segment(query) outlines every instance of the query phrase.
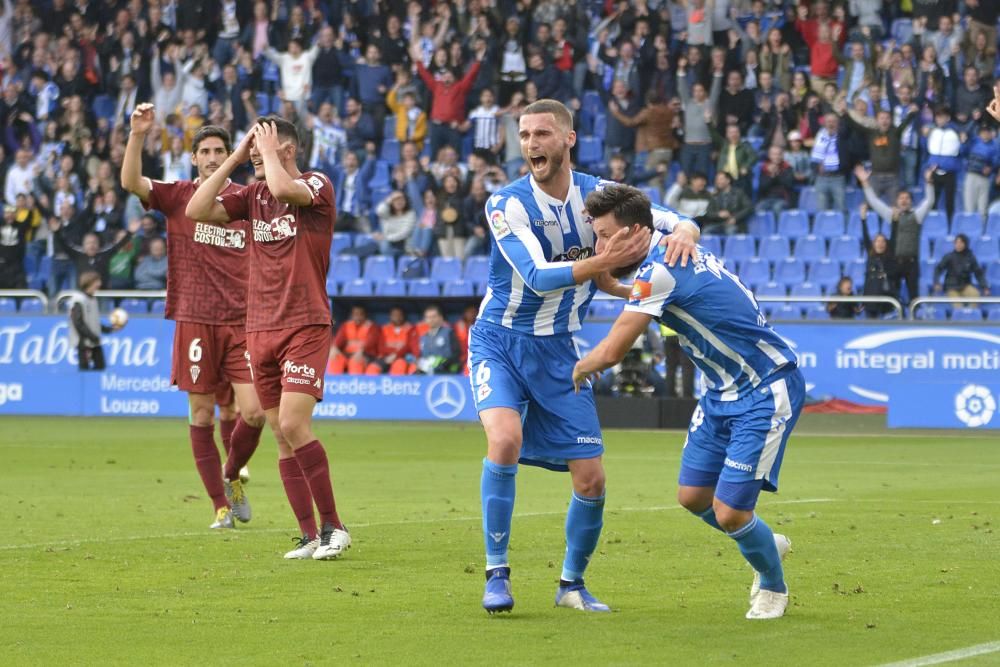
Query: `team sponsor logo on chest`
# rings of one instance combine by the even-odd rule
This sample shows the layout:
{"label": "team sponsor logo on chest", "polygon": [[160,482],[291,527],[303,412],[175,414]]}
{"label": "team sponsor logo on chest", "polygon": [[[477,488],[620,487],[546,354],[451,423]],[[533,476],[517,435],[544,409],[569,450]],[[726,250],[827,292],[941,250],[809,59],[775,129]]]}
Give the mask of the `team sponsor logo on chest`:
{"label": "team sponsor logo on chest", "polygon": [[540,219],[536,220],[533,220],[532,223],[534,226],[539,227],[560,226],[560,221],[553,219]]}
{"label": "team sponsor logo on chest", "polygon": [[196,222],[193,236],[193,240],[198,243],[224,248],[242,249],[246,247],[245,236],[245,230],[231,229],[219,226],[200,222]]}
{"label": "team sponsor logo on chest", "polygon": [[260,242],[264,243],[281,241],[297,235],[297,227],[294,215],[286,214],[267,221],[256,219],[252,221],[255,242]]}

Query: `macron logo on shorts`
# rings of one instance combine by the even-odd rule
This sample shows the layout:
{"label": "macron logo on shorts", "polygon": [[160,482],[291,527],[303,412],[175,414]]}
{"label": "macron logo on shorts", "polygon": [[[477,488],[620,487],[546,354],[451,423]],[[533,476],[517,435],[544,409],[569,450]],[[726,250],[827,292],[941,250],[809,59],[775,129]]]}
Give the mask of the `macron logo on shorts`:
{"label": "macron logo on shorts", "polygon": [[753,466],[749,464],[735,461],[727,457],[724,462],[724,466],[745,472],[753,472]]}
{"label": "macron logo on shorts", "polygon": [[581,436],[577,438],[577,444],[582,444],[603,445],[603,441],[601,437],[587,436]]}

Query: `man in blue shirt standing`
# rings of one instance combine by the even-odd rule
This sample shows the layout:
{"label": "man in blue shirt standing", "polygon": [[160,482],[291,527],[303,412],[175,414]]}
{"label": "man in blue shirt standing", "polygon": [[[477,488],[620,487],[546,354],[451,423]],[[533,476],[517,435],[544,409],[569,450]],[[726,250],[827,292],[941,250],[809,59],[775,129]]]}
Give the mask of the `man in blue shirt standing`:
{"label": "man in blue shirt standing", "polygon": [[[602,462],[603,444],[592,392],[575,393],[569,375],[578,358],[572,336],[579,328],[598,284],[623,299],[629,291],[610,277],[609,269],[641,261],[648,251],[650,231],[622,232],[606,241],[604,254],[594,257],[594,233],[583,207],[586,195],[607,185],[596,177],[570,170],[569,154],[576,138],[569,110],[556,100],[541,100],[526,107],[519,121],[519,142],[530,173],[498,191],[486,203],[486,218],[493,236],[487,292],[469,338],[469,369],[474,398],[489,443],[481,483],[487,575],[483,606],[490,613],[512,609],[508,553],[518,461],[572,474],[573,492],[566,522],[566,551],[556,605],[587,611],[608,611],[608,606],[596,600],[584,587],[583,575],[602,530],[605,477]],[[666,261],[687,263],[699,234],[695,223],[667,209],[654,207],[648,213],[660,229],[673,232],[664,240]]]}
{"label": "man in blue shirt standing", "polygon": [[[620,264],[612,275],[620,277],[635,273],[629,301],[606,338],[573,368],[574,386],[585,392],[589,386],[588,378],[620,362],[653,319],[677,332],[681,346],[703,373],[706,389],[693,415],[681,461],[678,498],[681,505],[733,539],[755,572],[747,619],[769,619],[783,616],[789,599],[781,562],[791,544],[784,536],[776,534],[753,512],[761,490],[776,492],[785,445],[803,407],[805,390],[795,353],[767,323],[752,294],[712,255],[699,247],[696,260],[685,267],[665,264],[658,231],[653,233],[646,261]],[[592,217],[598,258],[603,255],[607,241],[626,228],[632,235],[653,228],[647,196],[630,186],[611,186],[587,196],[586,207]]]}

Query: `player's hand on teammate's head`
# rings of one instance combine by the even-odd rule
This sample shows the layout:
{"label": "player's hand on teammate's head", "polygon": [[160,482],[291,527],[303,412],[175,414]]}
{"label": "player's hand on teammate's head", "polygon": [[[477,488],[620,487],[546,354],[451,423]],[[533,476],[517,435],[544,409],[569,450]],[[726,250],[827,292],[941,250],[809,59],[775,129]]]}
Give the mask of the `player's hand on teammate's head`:
{"label": "player's hand on teammate's head", "polygon": [[649,244],[651,237],[651,230],[635,225],[620,228],[605,244],[603,252],[612,270],[618,268],[632,265],[642,260],[649,253]]}
{"label": "player's hand on teammate's head", "polygon": [[679,259],[682,267],[686,267],[689,259],[696,260],[697,252],[697,242],[694,235],[693,226],[679,225],[674,228],[672,232],[664,237],[660,243],[666,247],[664,259],[666,264],[670,267],[674,267]]}
{"label": "player's hand on teammate's head", "polygon": [[153,127],[155,123],[154,105],[149,103],[141,103],[136,106],[130,117],[130,127],[132,132],[142,134],[148,133]]}

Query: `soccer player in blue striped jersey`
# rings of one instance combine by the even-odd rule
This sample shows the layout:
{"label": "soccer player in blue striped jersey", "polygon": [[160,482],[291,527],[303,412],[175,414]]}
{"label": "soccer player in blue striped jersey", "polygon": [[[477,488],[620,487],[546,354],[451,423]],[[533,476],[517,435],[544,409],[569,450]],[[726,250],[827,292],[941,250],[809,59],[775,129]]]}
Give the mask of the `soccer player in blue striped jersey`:
{"label": "soccer player in blue striped jersey", "polygon": [[[681,461],[678,498],[681,505],[733,539],[755,572],[747,619],[768,619],[783,616],[789,596],[781,563],[791,544],[783,535],[776,535],[754,511],[760,491],[777,492],[779,471],[787,441],[801,411],[805,396],[804,382],[793,350],[767,323],[752,294],[711,254],[699,248],[696,260],[686,267],[665,265],[658,232],[653,233],[648,256],[642,263],[621,264],[613,275],[620,277],[635,273],[630,299],[606,338],[574,367],[573,384],[584,391],[590,377],[620,362],[653,319],[677,332],[680,344],[704,374],[705,390],[691,421]],[[648,198],[636,188],[615,185],[589,195],[586,202],[597,238],[597,251],[600,258],[606,242],[623,229],[652,229]]]}
{"label": "soccer player in blue striped jersey", "polygon": [[[602,530],[605,486],[602,437],[591,390],[575,393],[570,377],[578,356],[572,339],[598,286],[617,296],[627,298],[629,291],[609,275],[610,268],[641,261],[648,251],[651,232],[623,230],[605,242],[603,255],[594,255],[594,233],[583,205],[588,194],[605,186],[599,178],[570,170],[569,152],[576,140],[570,112],[558,101],[541,100],[526,107],[519,121],[519,142],[530,173],[497,192],[487,201],[486,212],[493,237],[487,293],[469,337],[469,370],[475,401],[488,441],[481,484],[487,575],[483,606],[489,613],[512,609],[508,552],[515,493],[515,476],[519,462],[571,473],[573,491],[566,521],[566,549],[556,605],[588,611],[608,611],[608,606],[596,600],[584,586],[583,575]],[[658,228],[671,232],[664,242],[666,261],[686,263],[694,250],[699,231],[694,223],[666,209],[654,207],[649,212]]]}

